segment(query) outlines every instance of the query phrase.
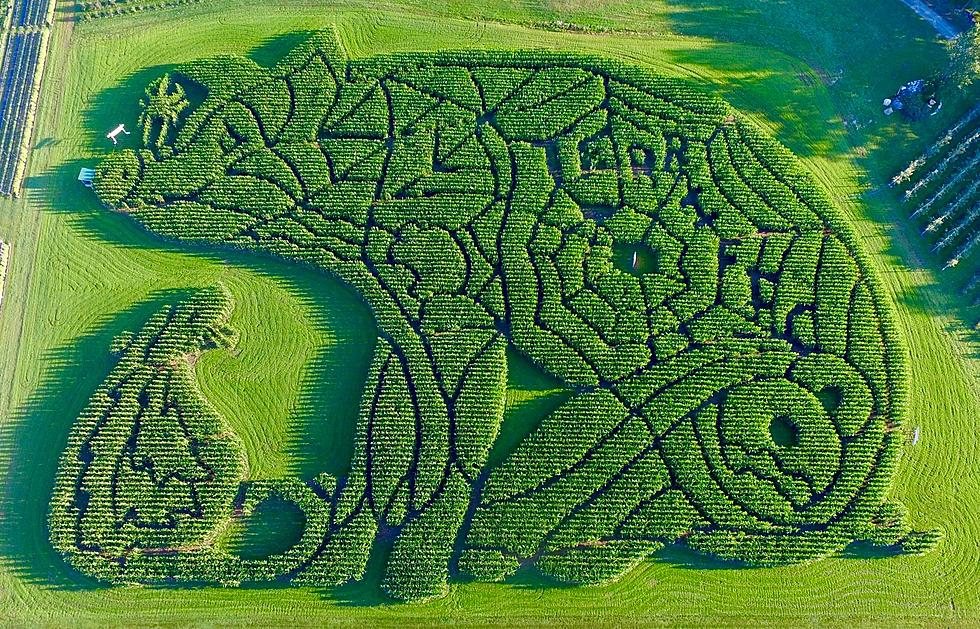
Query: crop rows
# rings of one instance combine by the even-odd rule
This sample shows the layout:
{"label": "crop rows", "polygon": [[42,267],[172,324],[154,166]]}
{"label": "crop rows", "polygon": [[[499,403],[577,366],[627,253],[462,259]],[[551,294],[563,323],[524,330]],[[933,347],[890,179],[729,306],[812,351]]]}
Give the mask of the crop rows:
{"label": "crop rows", "polygon": [[14,0],[12,9],[11,24],[14,28],[42,27],[50,24],[51,18],[50,12],[53,8],[53,0]]}
{"label": "crop rows", "polygon": [[[971,109],[968,113],[934,142],[918,157],[892,179],[891,183],[892,187],[904,184],[914,178],[919,169],[949,147],[950,143],[956,138],[975,121],[980,118],[980,104]],[[963,145],[961,141],[958,145]]]}
{"label": "crop rows", "polygon": [[[50,527],[54,547],[73,554],[79,568],[101,579],[116,579],[123,570],[130,579],[163,579],[171,572],[184,570],[183,563],[201,578],[224,583],[236,583],[262,575],[271,578],[297,564],[325,535],[322,523],[330,512],[309,486],[295,480],[251,482],[241,488],[246,456],[232,430],[198,392],[191,367],[200,351],[232,345],[236,338],[226,324],[232,301],[222,289],[207,289],[158,312],[137,332],[123,335],[113,345],[119,361],[77,421],[67,446],[51,504]],[[229,518],[249,516],[262,500],[275,496],[298,503],[307,516],[304,542],[277,557],[247,561],[216,552],[209,543]],[[118,557],[127,556],[125,566],[119,566]]]}
{"label": "crop rows", "polygon": [[13,31],[8,36],[2,64],[0,92],[0,194],[11,195],[18,189],[26,158],[26,143],[30,139],[38,75],[41,70],[48,36],[48,31]]}
{"label": "crop rows", "polygon": [[[343,279],[361,294],[375,315],[380,333],[362,401],[350,474],[274,484],[282,496],[297,503],[307,516],[305,535],[287,553],[250,563],[210,544],[219,519],[254,498],[228,495],[242,478],[230,454],[210,465],[213,503],[189,508],[194,526],[150,534],[118,523],[118,511],[82,509],[75,488],[89,484],[130,503],[175,500],[169,489],[121,484],[117,452],[144,470],[177,455],[161,442],[139,460],[126,436],[80,459],[73,453],[110,402],[101,392],[75,427],[51,517],[56,545],[76,567],[110,581],[210,580],[225,583],[279,579],[322,586],[362,579],[373,546],[394,539],[381,584],[397,600],[418,600],[440,595],[456,574],[497,581],[530,564],[564,582],[591,583],[613,580],[665,544],[681,543],[699,552],[758,566],[823,558],[858,539],[908,552],[926,551],[938,536],[909,531],[901,506],[886,497],[903,438],[904,373],[894,324],[852,233],[794,157],[717,98],[628,66],[588,57],[522,52],[406,54],[347,62],[332,38],[317,34],[270,70],[238,57],[192,62],[151,84],[143,100],[144,149],[114,153],[97,168],[95,191],[106,205],[124,210],[149,230],[171,239],[264,251],[316,266]],[[566,384],[572,395],[496,466],[486,465],[503,417],[508,346]],[[167,388],[134,398],[124,416],[157,407]],[[653,267],[643,271],[618,261],[620,250],[648,252]],[[225,434],[212,412],[195,411],[209,434]],[[185,378],[186,409],[207,407]],[[108,545],[88,546],[87,530],[111,532]],[[187,440],[173,440],[188,469]],[[119,388],[115,370],[104,387]]]}
{"label": "crop rows", "polygon": [[[977,254],[980,243],[980,152],[980,107],[975,107],[906,168],[893,179],[893,186],[897,186],[911,217],[921,229],[923,238],[932,245],[931,249],[947,268],[966,263],[972,269],[977,267]],[[971,293],[977,286],[969,280],[963,290]]]}

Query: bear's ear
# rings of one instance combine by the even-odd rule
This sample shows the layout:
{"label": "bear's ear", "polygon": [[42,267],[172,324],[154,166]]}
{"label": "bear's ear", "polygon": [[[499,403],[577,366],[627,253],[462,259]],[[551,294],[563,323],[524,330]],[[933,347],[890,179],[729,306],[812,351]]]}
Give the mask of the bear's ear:
{"label": "bear's ear", "polygon": [[291,49],[281,61],[271,71],[277,76],[286,76],[306,66],[312,57],[318,56],[329,69],[334,76],[341,76],[345,73],[347,61],[346,55],[335,28],[331,27],[326,29],[310,33],[309,37]]}

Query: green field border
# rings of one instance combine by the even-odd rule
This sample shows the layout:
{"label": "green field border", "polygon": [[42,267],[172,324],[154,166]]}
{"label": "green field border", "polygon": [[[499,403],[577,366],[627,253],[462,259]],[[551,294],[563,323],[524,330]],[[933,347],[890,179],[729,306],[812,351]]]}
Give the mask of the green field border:
{"label": "green field border", "polygon": [[[819,73],[797,59],[763,48],[679,36],[577,35],[537,31],[513,25],[381,10],[368,2],[353,15],[306,4],[220,2],[75,25],[56,20],[35,134],[35,148],[23,200],[0,201],[0,238],[14,244],[0,329],[0,625],[249,625],[288,624],[410,626],[446,623],[481,625],[612,625],[711,624],[970,626],[980,621],[980,564],[974,540],[980,539],[978,469],[979,451],[976,347],[964,326],[962,301],[944,293],[934,271],[915,264],[916,245],[885,197],[859,198],[892,165],[860,151],[878,136],[860,144],[836,125],[842,101],[821,82],[809,86],[797,77]],[[103,588],[70,574],[48,548],[46,531],[28,526],[43,521],[48,462],[23,453],[59,452],[71,420],[106,370],[108,338],[139,320],[165,293],[222,279],[240,302],[241,355],[217,352],[197,368],[203,391],[242,433],[252,460],[264,462],[253,473],[270,477],[303,466],[306,458],[291,456],[290,412],[304,408],[305,387],[323,388],[309,372],[284,374],[265,395],[260,348],[269,342],[297,359],[278,371],[301,371],[303,357],[339,374],[332,348],[351,351],[366,326],[353,301],[337,300],[308,273],[248,257],[185,253],[142,234],[122,218],[105,214],[74,180],[78,164],[93,162],[100,149],[101,128],[132,112],[152,67],[214,52],[274,54],[274,34],[336,23],[352,57],[383,51],[466,46],[537,46],[608,54],[721,88],[721,94],[795,150],[849,217],[894,303],[910,357],[909,427],[921,426],[923,438],[901,462],[892,493],[908,505],[915,528],[943,527],[948,539],[927,557],[837,558],[802,566],[759,570],[730,569],[668,552],[611,586],[563,589],[533,583],[455,585],[449,597],[426,605],[356,605],[370,600],[363,592],[291,589],[227,589]]]}

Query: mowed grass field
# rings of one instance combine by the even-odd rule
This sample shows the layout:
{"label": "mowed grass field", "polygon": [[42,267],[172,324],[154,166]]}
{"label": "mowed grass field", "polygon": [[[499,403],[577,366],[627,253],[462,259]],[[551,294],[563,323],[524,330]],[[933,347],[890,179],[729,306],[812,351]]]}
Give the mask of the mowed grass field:
{"label": "mowed grass field", "polygon": [[[976,625],[980,620],[980,455],[977,350],[966,327],[975,315],[943,286],[887,192],[872,191],[963,108],[954,98],[945,112],[914,130],[878,115],[878,102],[899,84],[930,71],[942,56],[932,32],[896,0],[869,0],[853,15],[854,3],[841,0],[764,2],[750,0],[601,2],[597,0],[480,3],[458,0],[441,9],[429,3],[328,2],[324,3],[215,1],[184,8],[56,27],[34,141],[35,147],[23,199],[0,202],[0,238],[13,242],[12,262],[0,317],[0,625],[259,625],[606,625]],[[912,383],[908,428],[921,427],[921,442],[906,450],[892,493],[909,507],[914,528],[942,527],[948,535],[937,551],[923,557],[874,557],[858,551],[808,565],[774,569],[738,569],[673,550],[661,553],[617,583],[599,588],[562,588],[525,575],[504,584],[457,584],[445,599],[421,605],[385,605],[373,584],[337,589],[107,588],[71,572],[49,548],[44,519],[57,461],[74,418],[111,367],[108,349],[113,336],[138,326],[167,299],[185,290],[222,281],[238,302],[232,322],[242,334],[237,348],[206,353],[196,365],[202,390],[246,442],[252,479],[343,471],[350,454],[353,424],[375,334],[371,315],[352,292],[321,274],[262,257],[172,245],[146,235],[124,217],[105,211],[75,179],[80,165],[91,165],[112,148],[102,134],[120,121],[135,128],[137,103],[147,82],[180,61],[223,53],[245,54],[269,64],[295,41],[293,33],[334,24],[351,57],[396,50],[478,47],[547,47],[617,56],[715,89],[797,152],[855,223],[893,297],[909,347]],[[503,449],[557,403],[562,393],[525,366],[514,364]],[[533,28],[556,19],[624,32],[562,33]]]}

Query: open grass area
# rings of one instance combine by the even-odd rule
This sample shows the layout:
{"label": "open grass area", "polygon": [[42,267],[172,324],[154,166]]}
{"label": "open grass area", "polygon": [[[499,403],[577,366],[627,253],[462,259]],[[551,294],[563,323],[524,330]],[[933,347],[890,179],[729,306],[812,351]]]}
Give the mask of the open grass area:
{"label": "open grass area", "polygon": [[[188,7],[55,28],[24,199],[0,202],[0,239],[14,244],[0,321],[0,623],[8,625],[333,624],[347,625],[512,624],[757,624],[848,624],[975,625],[980,619],[980,522],[980,493],[976,348],[964,324],[973,317],[927,264],[900,208],[884,193],[867,195],[963,109],[952,99],[945,114],[914,129],[878,116],[879,99],[907,80],[927,73],[941,57],[932,32],[899,2],[873,0],[854,16],[852,3],[718,1],[606,2],[591,1],[458,3],[436,14],[430,3],[252,3],[218,0]],[[74,177],[110,148],[101,135],[120,121],[135,121],[139,95],[148,81],[180,61],[223,53],[246,53],[267,64],[296,41],[291,32],[335,24],[351,57],[385,51],[472,47],[543,47],[606,54],[686,78],[719,92],[800,155],[855,223],[896,303],[911,359],[910,427],[921,426],[922,439],[907,450],[892,492],[908,506],[914,528],[942,527],[948,536],[938,550],[924,557],[867,557],[860,551],[801,567],[741,569],[666,550],[616,584],[599,588],[561,588],[526,575],[504,584],[457,584],[445,599],[422,605],[380,605],[375,584],[337,589],[106,588],[72,573],[50,548],[44,518],[56,466],[71,424],[110,366],[109,343],[122,330],[135,329],[173,293],[222,281],[238,303],[231,322],[242,334],[236,349],[206,353],[196,366],[202,390],[244,441],[253,479],[343,471],[350,458],[351,433],[375,335],[371,316],[353,293],[318,273],[251,255],[176,247],[145,234],[125,217],[106,212]],[[506,425],[519,432],[558,403],[551,384],[526,367],[513,379]],[[528,28],[556,20],[632,32],[576,35]]]}

